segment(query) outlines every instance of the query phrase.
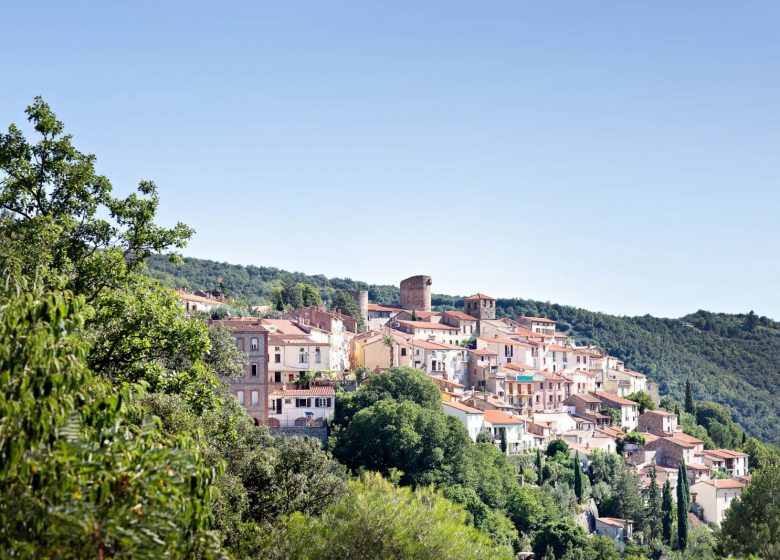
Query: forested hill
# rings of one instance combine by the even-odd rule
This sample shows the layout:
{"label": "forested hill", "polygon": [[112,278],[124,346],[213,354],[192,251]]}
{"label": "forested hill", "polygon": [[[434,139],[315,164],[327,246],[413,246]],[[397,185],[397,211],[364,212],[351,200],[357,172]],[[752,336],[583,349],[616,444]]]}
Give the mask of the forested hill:
{"label": "forested hill", "polygon": [[[567,332],[579,342],[592,342],[600,345],[660,385],[661,392],[682,401],[685,379],[691,378],[696,399],[714,401],[727,406],[731,410],[734,420],[749,432],[762,440],[780,445],[780,323],[752,315],[719,314],[700,311],[678,319],[663,319],[650,316],[634,317],[619,317],[572,307],[524,299],[498,299],[497,306],[499,315],[514,317],[521,315],[545,316],[558,321],[558,328]],[[398,288],[394,286],[371,286],[359,281],[287,272],[276,268],[232,265],[213,261],[187,258],[183,265],[175,266],[163,258],[150,258],[149,273],[172,287],[184,286],[193,289],[213,289],[219,277],[229,297],[248,303],[269,302],[275,290],[281,289],[285,281],[303,282],[319,287],[326,302],[338,289],[368,289],[370,300],[375,303],[393,304],[398,302]],[[441,309],[462,307],[462,296],[433,295],[433,305]]]}

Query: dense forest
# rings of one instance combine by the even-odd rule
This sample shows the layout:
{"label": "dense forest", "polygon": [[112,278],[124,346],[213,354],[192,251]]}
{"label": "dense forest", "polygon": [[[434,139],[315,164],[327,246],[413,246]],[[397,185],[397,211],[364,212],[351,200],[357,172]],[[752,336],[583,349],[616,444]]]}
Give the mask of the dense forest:
{"label": "dense forest", "polygon": [[[700,311],[678,319],[664,319],[650,316],[632,317],[614,316],[573,307],[522,299],[498,299],[497,308],[499,316],[542,315],[558,321],[558,328],[570,334],[576,341],[598,344],[659,384],[661,392],[682,401],[686,378],[692,380],[695,398],[703,400],[712,400],[728,407],[737,423],[757,438],[780,444],[780,432],[776,428],[780,420],[780,324],[755,314],[731,315]],[[369,289],[369,299],[375,303],[398,304],[400,292],[396,286],[372,285],[346,278],[329,279],[324,276],[293,273],[270,267],[242,266],[186,257],[182,264],[176,265],[164,257],[154,256],[148,260],[148,273],[170,287],[214,290],[219,279],[228,296],[245,303],[271,302],[274,293],[290,280],[319,287],[324,301],[331,301],[339,289]],[[463,297],[434,294],[431,301],[437,309],[462,308]]]}

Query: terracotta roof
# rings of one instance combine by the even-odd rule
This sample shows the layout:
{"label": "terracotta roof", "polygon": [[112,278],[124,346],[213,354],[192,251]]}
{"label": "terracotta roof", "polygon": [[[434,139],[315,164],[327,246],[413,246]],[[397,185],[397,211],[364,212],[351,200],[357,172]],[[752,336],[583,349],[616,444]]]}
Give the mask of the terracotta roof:
{"label": "terracotta roof", "polygon": [[419,321],[400,320],[399,323],[410,326],[414,328],[423,329],[430,329],[443,330],[458,331],[458,328],[443,324],[431,322]]}
{"label": "terracotta roof", "polygon": [[454,317],[463,320],[476,321],[476,318],[465,313],[460,311],[446,311],[442,314]]}
{"label": "terracotta roof", "polygon": [[488,337],[479,337],[479,340],[490,343],[519,346],[532,346],[526,342],[524,342],[509,338],[495,337],[492,338]]}
{"label": "terracotta roof", "polygon": [[445,406],[449,406],[453,408],[457,409],[470,414],[484,414],[484,411],[468,406],[459,402],[444,402],[443,405]]}
{"label": "terracotta roof", "polygon": [[595,520],[597,521],[611,526],[620,527],[624,527],[627,522],[625,519],[606,517],[600,517]]}
{"label": "terracotta roof", "polygon": [[748,457],[748,455],[742,452],[725,449],[718,449],[716,450],[707,450],[703,451],[703,455],[710,455],[721,458],[726,459],[731,459],[741,457]]}
{"label": "terracotta roof", "polygon": [[495,424],[523,424],[523,420],[520,419],[508,413],[498,410],[486,410],[484,419],[488,422]]}
{"label": "terracotta roof", "polygon": [[493,356],[497,355],[497,353],[489,350],[487,349],[469,349],[468,351],[473,354],[478,355],[493,355]]}
{"label": "terracotta roof", "polygon": [[398,312],[402,309],[393,307],[376,304],[368,304],[368,311],[391,312]]}
{"label": "terracotta roof", "polygon": [[486,295],[484,294],[478,293],[471,296],[464,298],[464,300],[471,300],[475,299],[490,300],[495,301],[495,298]]}
{"label": "terracotta roof", "polygon": [[546,323],[550,323],[554,324],[556,322],[547,318],[535,317],[522,317],[519,319],[529,320],[527,321]]}
{"label": "terracotta roof", "polygon": [[268,396],[334,396],[335,392],[334,388],[330,386],[316,386],[309,389],[295,389],[279,390],[271,392]]}
{"label": "terracotta roof", "polygon": [[688,435],[683,432],[676,432],[673,437],[682,441],[692,444],[703,444],[703,441],[693,436]]}
{"label": "terracotta roof", "polygon": [[745,484],[736,480],[730,479],[716,479],[712,480],[702,480],[698,482],[705,483],[718,489],[731,489],[742,488],[746,486]]}
{"label": "terracotta roof", "polygon": [[630,405],[637,406],[636,402],[620,397],[612,393],[604,391],[596,391],[596,395],[602,400],[606,400],[613,403],[623,405]]}

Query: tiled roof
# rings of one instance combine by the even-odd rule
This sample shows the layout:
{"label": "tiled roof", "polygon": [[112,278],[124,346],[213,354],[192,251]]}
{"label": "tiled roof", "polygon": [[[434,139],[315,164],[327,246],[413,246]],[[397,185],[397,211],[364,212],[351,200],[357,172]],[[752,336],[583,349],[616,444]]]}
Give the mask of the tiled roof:
{"label": "tiled roof", "polygon": [[471,414],[484,414],[484,411],[471,407],[459,402],[444,402],[442,405],[451,407],[462,411]]}
{"label": "tiled roof", "polygon": [[523,424],[523,420],[520,419],[508,413],[498,410],[486,410],[484,419],[488,422],[495,424]]}
{"label": "tiled roof", "polygon": [[547,318],[535,317],[522,317],[519,319],[521,319],[534,322],[549,323],[553,324],[556,322]]}
{"label": "tiled roof", "polygon": [[725,449],[718,449],[716,450],[706,450],[703,452],[705,455],[709,455],[720,458],[727,459],[731,459],[741,457],[747,457],[748,455],[742,452]]}
{"label": "tiled roof", "polygon": [[460,311],[446,311],[442,313],[445,315],[455,317],[462,320],[476,321],[476,318],[465,313]]}
{"label": "tiled roof", "polygon": [[271,392],[268,396],[334,396],[335,392],[334,388],[330,386],[315,386],[308,389],[293,389],[279,390]]}
{"label": "tiled roof", "polygon": [[730,479],[715,479],[713,480],[703,480],[699,481],[714,487],[718,489],[732,489],[741,488],[745,487],[745,484],[736,480]]}
{"label": "tiled roof", "polygon": [[458,331],[458,328],[443,324],[431,322],[419,321],[400,320],[399,323],[415,328],[420,329],[428,329],[441,330]]}
{"label": "tiled roof", "polygon": [[604,391],[596,391],[596,395],[601,399],[617,404],[624,405],[631,405],[635,406],[638,404],[636,402],[620,397],[612,393]]}

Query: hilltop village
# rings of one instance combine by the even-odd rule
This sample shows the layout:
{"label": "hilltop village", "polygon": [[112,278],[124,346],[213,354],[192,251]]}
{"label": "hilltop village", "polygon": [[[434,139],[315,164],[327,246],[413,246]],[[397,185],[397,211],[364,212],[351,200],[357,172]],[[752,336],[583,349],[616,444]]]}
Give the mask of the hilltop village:
{"label": "hilltop village", "polygon": [[[679,483],[683,464],[692,502],[691,509],[703,523],[721,524],[732,500],[750,483],[747,453],[728,449],[704,449],[704,441],[682,432],[676,413],[658,409],[641,411],[644,397],[659,406],[658,386],[597,346],[577,346],[557,330],[555,322],[545,317],[496,318],[495,299],[480,292],[464,299],[463,310],[434,311],[431,307],[431,277],[417,275],[400,282],[400,306],[369,304],[367,291],[350,292],[359,315],[355,317],[317,305],[287,310],[274,316],[230,317],[208,322],[229,328],[247,359],[244,374],[228,380],[232,392],[257,425],[267,425],[276,435],[308,435],[326,440],[328,422],[334,415],[337,390],[358,391],[364,379],[401,366],[422,370],[439,387],[444,411],[462,422],[473,441],[488,439],[510,456],[543,450],[560,439],[586,472],[595,450],[621,453],[627,466],[636,473],[643,487],[650,485],[651,469],[660,486],[668,482],[673,491]],[[177,291],[187,312],[211,311],[225,302],[207,293]],[[632,530],[630,519],[598,518],[594,530],[622,541],[630,538]],[[255,310],[266,314],[268,306]]]}

